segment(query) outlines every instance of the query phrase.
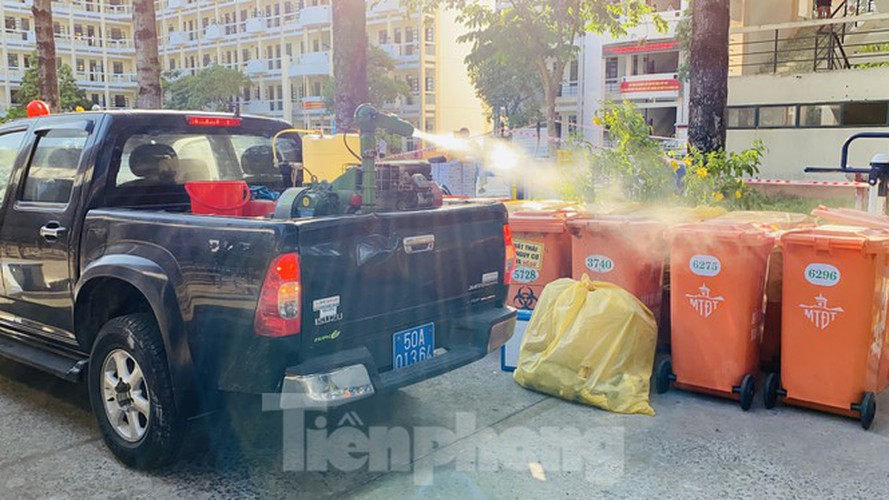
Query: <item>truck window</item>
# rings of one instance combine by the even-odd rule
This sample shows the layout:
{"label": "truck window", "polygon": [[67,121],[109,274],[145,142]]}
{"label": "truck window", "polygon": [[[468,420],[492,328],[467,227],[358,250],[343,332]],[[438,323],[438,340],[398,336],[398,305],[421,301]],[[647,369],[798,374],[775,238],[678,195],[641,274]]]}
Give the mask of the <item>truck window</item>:
{"label": "truck window", "polygon": [[[115,183],[117,187],[180,185],[188,181],[221,180],[245,180],[252,184],[281,182],[281,174],[275,167],[271,155],[271,139],[262,135],[194,134],[169,134],[157,133],[131,135],[125,142]],[[296,158],[299,145],[293,138],[283,137],[278,140],[279,157],[285,159]]]}
{"label": "truck window", "polygon": [[23,131],[13,132],[0,135],[0,201],[2,201],[8,185],[14,165],[17,156],[22,142],[27,132]]}
{"label": "truck window", "polygon": [[70,129],[57,129],[38,136],[37,144],[28,169],[21,200],[28,201],[50,203],[67,203],[70,197],[76,172],[80,162],[81,156],[89,134],[85,131]]}

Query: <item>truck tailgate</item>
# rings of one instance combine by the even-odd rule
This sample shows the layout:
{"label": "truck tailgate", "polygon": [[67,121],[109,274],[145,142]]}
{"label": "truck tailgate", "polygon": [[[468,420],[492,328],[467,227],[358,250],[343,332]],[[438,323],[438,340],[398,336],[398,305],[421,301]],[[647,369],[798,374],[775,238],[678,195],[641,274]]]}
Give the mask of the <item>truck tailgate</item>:
{"label": "truck tailgate", "polygon": [[436,347],[448,347],[448,324],[455,316],[475,308],[502,306],[505,293],[503,282],[504,257],[503,230],[507,217],[502,204],[451,207],[425,211],[382,213],[316,220],[300,225],[299,240],[303,290],[303,308],[302,349],[304,358],[354,347],[367,347],[381,371],[391,366],[392,359],[392,335],[401,329],[434,323]]}

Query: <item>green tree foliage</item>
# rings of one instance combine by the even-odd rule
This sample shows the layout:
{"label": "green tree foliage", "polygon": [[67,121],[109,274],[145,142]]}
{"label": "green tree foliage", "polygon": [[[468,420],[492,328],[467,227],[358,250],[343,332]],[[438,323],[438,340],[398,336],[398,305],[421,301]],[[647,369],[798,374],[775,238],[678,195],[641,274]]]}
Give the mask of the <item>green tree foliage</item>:
{"label": "green tree foliage", "polygon": [[[367,67],[368,93],[370,103],[380,108],[384,103],[394,101],[399,97],[407,97],[410,93],[410,89],[406,81],[396,80],[394,76],[395,62],[385,50],[372,45],[368,45]],[[334,110],[334,80],[329,80],[322,90],[325,103],[328,110]]]}
{"label": "green tree foliage", "polygon": [[225,111],[230,109],[232,99],[237,98],[242,88],[251,85],[251,80],[238,70],[232,69],[216,64],[201,70],[192,75],[179,78],[168,78],[165,82],[165,88],[166,106],[171,109],[190,110]]}
{"label": "green tree foliage", "polygon": [[[557,117],[555,106],[567,64],[578,56],[580,37],[586,33],[608,34],[618,36],[626,34],[627,28],[637,25],[653,10],[644,0],[511,0],[499,3],[501,8],[474,0],[402,0],[410,8],[429,12],[441,7],[457,9],[458,19],[469,31],[457,40],[471,43],[473,53],[481,53],[496,57],[507,64],[520,64],[534,68],[539,78],[543,95],[543,104],[548,130],[554,131]],[[652,18],[659,31],[666,31],[666,22],[658,16]]]}
{"label": "green tree foliage", "polygon": [[467,59],[469,75],[476,91],[476,95],[491,108],[491,113],[496,113],[498,109],[502,110],[511,128],[520,127],[544,118],[540,110],[543,97],[538,74],[532,67],[513,61],[507,62],[501,58],[481,50],[475,50]]}
{"label": "green tree foliage", "polygon": [[[88,110],[91,105],[87,98],[85,91],[78,86],[70,65],[62,64],[58,71],[58,78],[61,112],[68,112],[75,111],[78,106]],[[33,100],[41,99],[40,78],[36,64],[32,64],[24,73],[22,84],[17,93],[18,101],[23,104],[9,109],[2,121],[26,117],[25,105]],[[31,55],[31,61],[36,61],[36,57]]]}
{"label": "green tree foliage", "polygon": [[757,140],[750,149],[739,152],[729,152],[722,150],[707,152],[692,147],[686,154],[665,153],[660,142],[650,137],[650,130],[643,115],[637,111],[632,103],[626,102],[620,104],[609,103],[595,114],[594,122],[606,129],[609,148],[589,151],[578,147],[576,153],[582,159],[578,164],[581,170],[575,173],[573,182],[564,189],[574,199],[589,201],[609,201],[668,202],[693,206],[704,205],[749,209],[763,207],[763,198],[746,184],[744,179],[758,175],[765,147]]}
{"label": "green tree foliage", "polygon": [[613,187],[613,191],[621,198],[636,201],[653,201],[667,199],[675,194],[675,177],[668,164],[667,159],[659,142],[650,137],[650,128],[642,114],[638,112],[632,103],[626,101],[621,104],[607,103],[605,107],[597,112],[593,122],[605,128],[610,147],[595,152],[592,156],[591,181],[595,184],[602,184]]}

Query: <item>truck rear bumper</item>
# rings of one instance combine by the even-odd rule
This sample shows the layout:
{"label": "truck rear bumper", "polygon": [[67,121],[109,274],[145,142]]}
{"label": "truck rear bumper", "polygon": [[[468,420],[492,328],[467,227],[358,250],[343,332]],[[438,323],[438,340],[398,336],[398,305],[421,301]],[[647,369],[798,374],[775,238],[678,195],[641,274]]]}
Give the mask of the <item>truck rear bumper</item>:
{"label": "truck rear bumper", "polygon": [[338,352],[330,355],[318,357],[287,369],[282,380],[280,397],[272,408],[268,397],[264,398],[264,409],[320,409],[335,407],[380,393],[395,390],[442,374],[483,358],[486,354],[499,348],[512,336],[516,321],[515,309],[505,307],[490,310],[469,316],[457,321],[457,328],[467,331],[465,344],[451,346],[447,351],[428,360],[397,370],[379,371],[369,351],[363,347]]}

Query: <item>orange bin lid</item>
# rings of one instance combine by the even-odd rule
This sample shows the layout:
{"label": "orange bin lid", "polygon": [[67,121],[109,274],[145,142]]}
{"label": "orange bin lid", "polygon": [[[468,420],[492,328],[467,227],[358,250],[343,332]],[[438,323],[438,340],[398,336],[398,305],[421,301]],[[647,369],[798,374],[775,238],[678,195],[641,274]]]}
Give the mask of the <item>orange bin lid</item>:
{"label": "orange bin lid", "polygon": [[680,235],[685,236],[699,236],[701,240],[712,239],[722,241],[732,240],[745,245],[755,246],[775,243],[775,236],[759,224],[745,222],[723,221],[713,219],[705,222],[678,225],[668,230],[668,237],[672,238]]}
{"label": "orange bin lid", "polygon": [[875,229],[854,226],[832,225],[827,225],[819,227],[789,231],[781,236],[781,241],[785,246],[789,244],[813,246],[819,249],[840,249],[861,251],[865,253],[889,253],[889,232]]}
{"label": "orange bin lid", "polygon": [[669,225],[662,221],[649,217],[639,215],[627,214],[621,215],[611,215],[581,216],[573,218],[567,222],[568,227],[574,230],[593,232],[608,231],[618,231],[638,229],[645,230],[663,230]]}
{"label": "orange bin lid", "polygon": [[566,232],[566,222],[576,214],[569,212],[558,210],[551,210],[549,211],[532,211],[509,213],[509,224],[512,231],[517,232],[558,233]]}

